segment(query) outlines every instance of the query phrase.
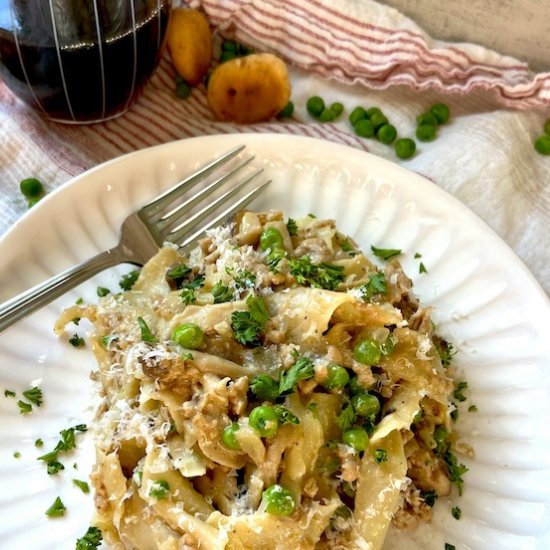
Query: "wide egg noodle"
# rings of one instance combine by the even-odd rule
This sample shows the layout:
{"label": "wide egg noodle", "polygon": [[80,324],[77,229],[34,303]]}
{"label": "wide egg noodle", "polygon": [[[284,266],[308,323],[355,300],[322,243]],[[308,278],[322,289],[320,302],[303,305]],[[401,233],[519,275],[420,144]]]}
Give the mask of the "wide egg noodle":
{"label": "wide egg noodle", "polygon": [[[76,317],[89,319],[95,331],[88,338],[100,369],[94,376],[101,386],[102,400],[94,427],[97,463],[92,478],[96,493],[96,524],[113,548],[139,550],[276,550],[293,547],[299,550],[354,548],[378,550],[398,512],[403,512],[406,495],[415,495],[414,479],[408,479],[408,460],[416,460],[415,467],[427,480],[442,463],[433,452],[433,430],[439,424],[451,429],[447,408],[454,384],[442,365],[430,332],[411,324],[411,296],[389,302],[388,296],[403,296],[407,289],[396,289],[364,299],[364,286],[383,273],[359,251],[345,252],[334,222],[310,217],[299,220],[291,233],[280,212],[254,213],[244,213],[231,229],[213,230],[189,256],[181,256],[173,246],[164,248],[144,266],[132,290],[108,295],[95,304],[68,307],[55,325],[57,335]],[[341,418],[350,410],[351,390],[328,387],[327,380],[329,366],[340,365],[367,391],[376,393],[382,404],[366,450],[360,453],[344,443],[344,432],[349,428]],[[320,287],[313,277],[300,286],[289,270],[291,260],[309,252],[320,262],[343,268],[343,280],[335,291]],[[260,334],[261,348],[236,342],[232,325],[235,312],[249,312],[248,296],[262,298],[270,316]],[[258,398],[249,388],[259,373],[273,378],[275,385],[301,360],[309,363],[307,377],[294,379],[289,390],[273,400]],[[263,437],[248,420],[252,408],[280,406],[287,417],[272,437]],[[190,278],[206,275],[187,304],[167,280],[167,270],[182,263],[191,267]],[[278,483],[291,493],[296,509],[287,518],[268,512],[263,491]],[[185,323],[197,324],[206,336],[201,349],[187,349],[172,340],[174,329]],[[376,365],[363,365],[354,356],[353,345],[365,337],[388,347]],[[283,249],[279,264],[269,265],[270,251],[257,246],[265,228],[281,233]],[[215,303],[211,287],[219,282],[229,286],[233,294],[225,303]],[[252,285],[238,287],[235,278],[251,270],[260,275]],[[235,447],[228,447],[223,439],[224,428],[236,424]],[[348,421],[361,430],[367,419],[356,415]],[[139,318],[144,320],[153,338],[145,341]],[[422,404],[424,415],[418,433],[413,430]],[[385,460],[375,459],[381,451]]]}

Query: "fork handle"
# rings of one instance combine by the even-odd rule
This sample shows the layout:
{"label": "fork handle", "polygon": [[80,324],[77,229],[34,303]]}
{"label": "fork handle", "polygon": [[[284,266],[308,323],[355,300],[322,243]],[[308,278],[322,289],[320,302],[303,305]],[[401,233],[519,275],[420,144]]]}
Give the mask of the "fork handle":
{"label": "fork handle", "polygon": [[45,306],[66,292],[100,272],[108,268],[122,263],[124,259],[119,248],[115,247],[99,254],[84,262],[61,273],[12,298],[0,305],[0,333],[37,310]]}

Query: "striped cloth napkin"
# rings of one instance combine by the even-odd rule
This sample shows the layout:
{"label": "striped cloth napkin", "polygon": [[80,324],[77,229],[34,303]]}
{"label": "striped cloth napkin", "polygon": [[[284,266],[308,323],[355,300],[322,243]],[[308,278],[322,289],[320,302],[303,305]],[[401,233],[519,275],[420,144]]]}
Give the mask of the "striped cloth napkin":
{"label": "striped cloth napkin", "polygon": [[[101,124],[79,127],[50,123],[15,99],[0,82],[0,168],[5,192],[0,197],[0,206],[6,214],[0,221],[0,232],[6,230],[27,208],[17,189],[22,177],[38,176],[50,190],[96,164],[135,150],[183,138],[213,134],[241,132],[284,133],[321,138],[369,151],[423,174],[461,200],[498,232],[523,260],[550,294],[550,158],[536,154],[532,144],[550,115],[550,73],[533,74],[525,63],[472,44],[454,44],[433,40],[412,21],[394,9],[372,0],[191,0],[190,5],[205,11],[213,27],[218,45],[222,37],[234,39],[256,50],[273,52],[288,62],[292,83],[292,99],[297,108],[292,119],[252,125],[237,125],[215,121],[208,107],[203,85],[194,89],[190,97],[182,101],[175,96],[175,72],[167,55],[132,109],[123,117]],[[419,145],[415,158],[400,162],[391,147],[355,136],[346,116],[334,123],[315,123],[304,107],[310,95],[321,95],[327,102],[342,101],[348,113],[357,105],[381,107],[402,136],[414,136],[417,116],[438,100],[451,106],[452,122],[441,128],[437,141]]]}

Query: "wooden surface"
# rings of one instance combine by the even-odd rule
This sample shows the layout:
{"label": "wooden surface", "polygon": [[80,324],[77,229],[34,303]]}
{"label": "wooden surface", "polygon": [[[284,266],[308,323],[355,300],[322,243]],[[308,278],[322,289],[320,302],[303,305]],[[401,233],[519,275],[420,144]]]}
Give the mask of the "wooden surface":
{"label": "wooden surface", "polygon": [[550,0],[380,0],[381,2],[394,7],[410,17],[433,37],[444,40],[473,42],[512,56],[527,62],[534,71],[550,71]]}

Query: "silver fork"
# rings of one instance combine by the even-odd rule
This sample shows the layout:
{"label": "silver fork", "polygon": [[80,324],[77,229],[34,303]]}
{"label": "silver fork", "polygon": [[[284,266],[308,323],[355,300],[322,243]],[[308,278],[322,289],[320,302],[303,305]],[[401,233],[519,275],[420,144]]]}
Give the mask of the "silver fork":
{"label": "silver fork", "polygon": [[[239,146],[227,152],[190,175],[170,189],[127,217],[121,227],[119,242],[114,248],[104,251],[90,259],[43,282],[5,302],[0,307],[0,333],[71,289],[105,269],[123,263],[128,263],[141,266],[154,256],[165,242],[176,244],[181,248],[191,245],[207,230],[233,215],[252,201],[270,182],[266,181],[255,185],[242,196],[232,200],[243,188],[251,183],[263,170],[258,170],[225,190],[236,174],[252,161],[254,157],[250,157],[242,161],[228,172],[221,175],[190,198],[178,204],[179,199],[241,152],[245,146]],[[223,207],[223,211],[210,220],[209,216]],[[212,194],[217,190],[224,191],[221,195],[213,198]],[[190,216],[186,217],[195,207],[200,208]]]}

